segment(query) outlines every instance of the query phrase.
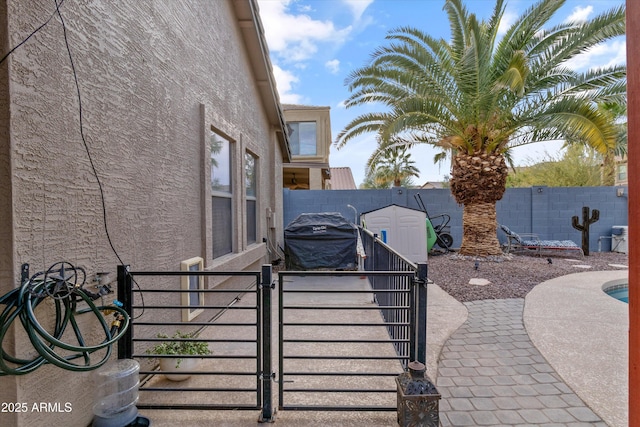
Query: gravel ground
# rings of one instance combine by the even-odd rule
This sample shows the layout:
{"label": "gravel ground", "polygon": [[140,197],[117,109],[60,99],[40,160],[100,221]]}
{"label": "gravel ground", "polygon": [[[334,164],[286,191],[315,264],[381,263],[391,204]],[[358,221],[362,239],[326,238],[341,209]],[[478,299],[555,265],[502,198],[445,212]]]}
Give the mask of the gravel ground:
{"label": "gravel ground", "polygon": [[[428,257],[428,278],[460,302],[489,299],[524,298],[529,291],[538,284],[547,280],[564,275],[586,271],[617,270],[621,269],[610,264],[628,265],[628,255],[614,252],[591,252],[589,256],[572,258],[561,254],[557,255],[544,255],[540,257],[528,255],[506,255],[503,259],[491,260],[483,258],[464,257],[454,253]],[[490,284],[485,286],[474,285],[468,284],[472,278],[489,280]],[[578,267],[587,265],[592,268]]]}

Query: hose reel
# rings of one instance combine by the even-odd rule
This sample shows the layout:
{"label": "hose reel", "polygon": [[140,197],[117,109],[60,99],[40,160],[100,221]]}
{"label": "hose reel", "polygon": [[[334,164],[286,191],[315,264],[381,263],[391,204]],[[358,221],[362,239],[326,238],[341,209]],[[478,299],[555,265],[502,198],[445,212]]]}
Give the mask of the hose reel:
{"label": "hose reel", "polygon": [[[47,362],[67,370],[81,372],[93,370],[105,364],[110,358],[113,344],[117,342],[127,330],[130,320],[129,315],[116,300],[110,305],[97,305],[93,302],[112,292],[108,285],[101,285],[96,293],[85,288],[86,280],[86,273],[84,269],[63,261],[54,264],[45,271],[37,273],[29,277],[29,264],[22,265],[22,285],[0,297],[0,304],[4,304],[5,308],[0,314],[0,376],[11,375],[22,375],[32,372]],[[10,328],[16,320],[20,321],[37,355],[31,358],[8,353],[4,347],[4,341]],[[99,344],[87,345],[76,316],[93,313],[97,318],[105,337]],[[42,326],[35,313],[37,308],[46,301],[52,302],[55,315],[53,326],[48,329]],[[92,354],[101,350],[105,350],[103,357],[97,361],[91,361]],[[63,342],[63,335],[69,330],[67,336],[74,335],[77,343]],[[104,316],[113,315],[113,320],[110,326]]]}

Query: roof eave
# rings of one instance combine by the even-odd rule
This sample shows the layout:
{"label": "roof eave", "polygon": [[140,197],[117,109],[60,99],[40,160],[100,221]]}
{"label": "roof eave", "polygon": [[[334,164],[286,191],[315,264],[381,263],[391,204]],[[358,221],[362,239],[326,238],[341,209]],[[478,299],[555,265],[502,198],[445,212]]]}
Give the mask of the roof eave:
{"label": "roof eave", "polygon": [[287,162],[291,160],[291,152],[283,113],[277,89],[265,36],[259,14],[259,10],[256,0],[232,0],[235,14],[247,51],[253,73],[269,122],[275,129],[276,135],[281,149],[283,161]]}

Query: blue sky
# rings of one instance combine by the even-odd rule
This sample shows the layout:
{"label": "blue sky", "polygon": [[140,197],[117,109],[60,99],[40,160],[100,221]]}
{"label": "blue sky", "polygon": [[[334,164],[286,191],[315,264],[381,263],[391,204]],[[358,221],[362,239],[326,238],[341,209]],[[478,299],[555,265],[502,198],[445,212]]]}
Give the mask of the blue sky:
{"label": "blue sky", "polygon": [[[447,16],[442,9],[445,0],[258,0],[261,15],[281,102],[331,107],[332,137],[336,136],[350,120],[365,111],[361,108],[344,109],[343,102],[350,94],[343,82],[351,71],[364,65],[375,48],[385,44],[384,38],[388,30],[402,26],[412,26],[426,31],[433,36],[448,39],[450,34]],[[374,135],[366,135],[350,142],[341,150],[331,149],[330,161],[331,167],[351,167],[357,186],[363,181],[366,161],[376,147]],[[625,63],[625,40],[621,38],[599,47],[577,59],[571,66],[580,71],[594,67]],[[624,4],[625,0],[568,0],[557,14],[555,23],[570,19],[589,19],[604,11]],[[432,158],[437,151],[427,145],[411,149],[412,157],[422,173],[416,184],[441,180],[448,174],[448,164],[435,165]],[[562,143],[545,143],[515,149],[512,153],[517,164],[525,164],[545,156],[545,152],[556,155]],[[535,2],[531,0],[508,0],[503,24],[509,24]],[[468,10],[487,20],[495,4],[494,0],[466,0]]]}

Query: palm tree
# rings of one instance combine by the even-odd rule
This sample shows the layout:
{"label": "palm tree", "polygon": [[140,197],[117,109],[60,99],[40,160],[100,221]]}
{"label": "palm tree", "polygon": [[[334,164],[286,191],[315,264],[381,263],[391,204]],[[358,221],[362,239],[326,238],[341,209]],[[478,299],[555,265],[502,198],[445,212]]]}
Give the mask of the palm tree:
{"label": "palm tree", "polygon": [[444,7],[450,22],[451,40],[437,39],[417,29],[405,27],[393,30],[386,36],[391,43],[374,51],[368,64],[352,72],[346,80],[352,93],[345,105],[350,107],[377,102],[387,107],[384,112],[360,114],[339,133],[335,144],[339,148],[363,133],[376,132],[380,140],[389,142],[401,137],[408,143],[430,143],[452,154],[450,187],[455,200],[463,206],[463,238],[460,253],[474,255],[500,255],[501,251],[497,238],[496,203],[503,196],[508,168],[505,160],[511,148],[531,143],[562,139],[588,145],[602,152],[614,146],[616,133],[612,123],[597,107],[597,102],[623,102],[626,92],[626,72],[623,65],[578,73],[568,68],[567,61],[600,43],[625,33],[625,7],[615,8],[589,21],[562,23],[548,29],[543,28],[565,2],[561,0],[541,0],[524,12],[500,39],[498,31],[505,9],[504,0],[497,0],[489,21],[480,21],[466,10],[461,0],[446,0]]}
{"label": "palm tree", "polygon": [[407,182],[412,177],[419,177],[419,169],[415,166],[415,162],[411,158],[411,154],[407,152],[408,146],[392,146],[373,154],[367,163],[367,176],[372,176],[376,183],[383,186],[388,189],[389,183],[393,183],[393,186],[398,187]]}

